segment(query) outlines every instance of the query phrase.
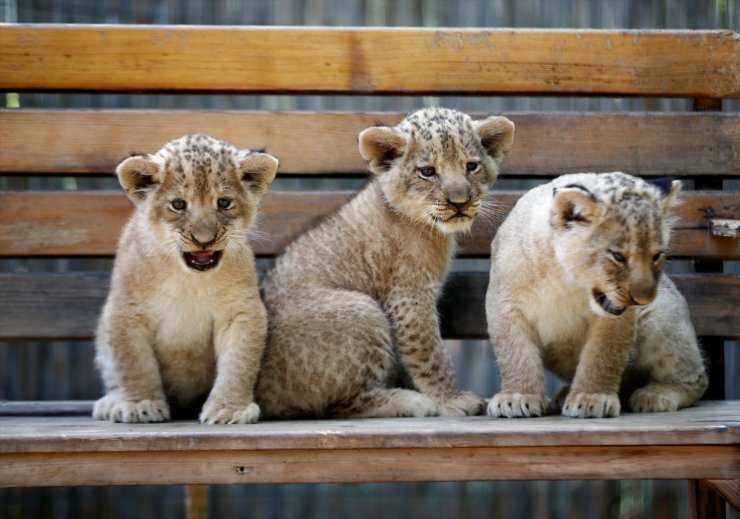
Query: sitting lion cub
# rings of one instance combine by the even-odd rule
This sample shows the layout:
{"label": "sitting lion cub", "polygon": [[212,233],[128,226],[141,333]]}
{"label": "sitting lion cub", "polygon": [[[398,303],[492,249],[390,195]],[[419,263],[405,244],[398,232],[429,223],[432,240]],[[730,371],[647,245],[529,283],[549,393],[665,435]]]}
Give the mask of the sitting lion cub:
{"label": "sitting lion cub", "polygon": [[344,207],[290,245],[264,280],[264,296],[269,318],[269,336],[255,394],[265,416],[283,418],[309,416],[368,417],[478,414],[485,407],[481,398],[457,388],[454,369],[440,335],[436,304],[455,245],[455,233],[468,231],[490,186],[497,177],[499,164],[513,141],[513,124],[506,118],[494,117],[474,122],[466,114],[446,109],[433,108],[417,111],[394,128],[383,126],[366,129],[359,136],[360,152],[376,177]]}
{"label": "sitting lion cub", "polygon": [[629,408],[639,412],[670,411],[693,404],[705,391],[708,381],[686,303],[669,278],[661,275],[669,238],[669,212],[682,183],[675,181],[657,186],[623,173],[565,175],[534,189],[521,198],[499,230],[492,244],[490,281],[486,301],[489,331],[501,374],[501,391],[489,402],[488,415],[509,417],[540,416],[549,405],[545,391],[543,365],[571,384],[556,400],[566,417],[602,417],[620,415],[619,385],[624,381],[623,390],[638,386],[629,399]]}
{"label": "sitting lion cub", "polygon": [[252,423],[258,420],[260,411],[252,396],[266,333],[266,314],[259,295],[254,259],[246,235],[254,220],[259,202],[274,177],[279,162],[270,155],[237,149],[228,143],[203,135],[191,135],[172,141],[153,155],[131,156],[117,167],[118,180],[136,208],[120,237],[109,294],[98,325],[96,362],[106,389],[106,395],[95,403],[93,418],[118,422],[158,422],[170,419],[170,408],[178,412],[203,404],[199,421],[207,423]]}

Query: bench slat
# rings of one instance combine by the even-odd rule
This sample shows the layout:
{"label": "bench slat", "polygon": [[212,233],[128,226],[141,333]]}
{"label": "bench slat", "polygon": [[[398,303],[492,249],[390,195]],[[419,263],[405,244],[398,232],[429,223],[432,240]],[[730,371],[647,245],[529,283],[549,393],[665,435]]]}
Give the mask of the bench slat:
{"label": "bench slat", "polygon": [[165,91],[379,94],[563,94],[713,97],[740,97],[738,70],[740,66],[740,37],[732,31],[483,30],[477,29],[267,27],[135,26],[80,25],[4,25],[0,34],[0,90]]}
{"label": "bench slat", "polygon": [[[0,274],[0,340],[26,339],[31,340],[86,340],[91,338],[109,286],[109,275],[104,273],[76,273],[44,274]],[[688,300],[698,335],[738,337],[740,333],[740,316],[737,311],[737,295],[740,291],[740,277],[729,275],[680,274],[671,276]],[[487,286],[487,273],[451,273],[440,303],[443,336],[447,338],[477,339],[487,337],[484,303]]]}
{"label": "bench slat", "polygon": [[[22,192],[0,191],[0,257],[47,256],[109,256],[114,254],[119,232],[132,208],[132,204],[122,193],[105,191],[49,192]],[[683,203],[675,209],[679,219],[672,237],[671,246],[671,257],[691,257],[740,259],[740,243],[732,238],[712,237],[709,232],[707,215],[713,218],[740,219],[740,192],[685,192],[682,196]],[[275,255],[280,253],[290,241],[325,215],[334,211],[354,194],[348,191],[276,191],[268,193],[261,207],[257,229],[261,237],[252,244],[257,255]],[[472,234],[459,239],[459,256],[483,257],[490,253],[490,242],[499,224],[479,219],[474,226]],[[500,215],[504,216],[522,193],[512,191],[492,191],[492,199],[501,204]]]}
{"label": "bench slat", "polygon": [[[740,337],[740,315],[737,311],[737,297],[740,292],[740,277],[728,275],[671,274],[671,278],[688,301],[693,323],[698,335],[713,335],[727,337]],[[456,338],[469,339],[487,338],[487,328],[485,312],[485,295],[487,288],[488,273],[463,273],[450,276],[439,305],[443,335]]]}
{"label": "bench slat", "polygon": [[[404,116],[397,113],[276,113],[254,112],[78,110],[0,110],[0,140],[3,144],[0,165],[1,173],[62,174],[112,174],[117,164],[130,152],[154,152],[164,143],[187,133],[206,133],[246,148],[266,148],[280,159],[280,174],[367,174],[367,169],[358,152],[356,137],[361,130],[377,123],[396,125]],[[551,176],[578,171],[624,171],[646,176],[740,176],[740,113],[618,114],[588,113],[506,113],[516,124],[516,143],[504,162],[503,173],[507,176]]]}
{"label": "bench slat", "polygon": [[314,482],[350,482],[533,479],[588,479],[698,478],[733,479],[740,477],[740,448],[738,444],[740,403],[736,402],[700,402],[698,406],[673,413],[627,414],[609,420],[577,420],[551,416],[528,420],[497,420],[486,417],[262,422],[246,426],[203,426],[194,422],[136,425],[95,422],[87,417],[0,417],[0,486],[45,486],[127,484]]}
{"label": "bench slat", "polygon": [[[553,416],[518,420],[494,419],[487,417],[413,418],[379,418],[368,420],[334,419],[327,420],[261,421],[256,424],[229,426],[204,426],[192,420],[154,424],[116,424],[92,420],[89,416],[24,417],[0,416],[0,453],[84,452],[89,451],[110,452],[159,450],[182,451],[193,449],[204,451],[259,451],[300,449],[337,450],[350,448],[391,449],[502,447],[654,445],[740,445],[740,401],[700,401],[694,406],[670,413],[625,413],[618,418],[599,420],[582,420]],[[66,402],[57,402],[62,409]],[[64,429],[63,437],[57,433]]]}
{"label": "bench slat", "polygon": [[0,454],[3,471],[0,475],[0,487],[201,484],[338,483],[513,480],[666,479],[732,479],[740,476],[738,461],[740,450],[737,446],[685,446],[525,447],[452,448],[428,449],[366,449],[354,447],[342,450],[283,450],[252,452],[213,451],[203,452],[195,449],[181,452],[128,452],[124,454],[104,452],[25,454]]}

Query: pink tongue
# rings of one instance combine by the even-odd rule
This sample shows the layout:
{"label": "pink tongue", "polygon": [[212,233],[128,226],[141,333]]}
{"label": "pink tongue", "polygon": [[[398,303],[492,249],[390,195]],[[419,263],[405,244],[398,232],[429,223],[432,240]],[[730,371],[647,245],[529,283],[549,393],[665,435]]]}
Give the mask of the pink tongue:
{"label": "pink tongue", "polygon": [[207,250],[205,251],[194,251],[190,253],[196,260],[197,261],[201,263],[209,261],[213,255],[213,251]]}

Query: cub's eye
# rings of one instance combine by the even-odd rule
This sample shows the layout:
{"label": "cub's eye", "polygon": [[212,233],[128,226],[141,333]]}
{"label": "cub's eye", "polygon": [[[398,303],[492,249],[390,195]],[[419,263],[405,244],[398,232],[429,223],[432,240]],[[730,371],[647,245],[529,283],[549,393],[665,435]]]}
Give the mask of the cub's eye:
{"label": "cub's eye", "polygon": [[623,254],[619,252],[610,250],[610,253],[616,262],[623,264],[627,264],[627,260]]}
{"label": "cub's eye", "polygon": [[219,198],[217,201],[217,205],[219,209],[227,209],[231,207],[232,203],[232,199],[228,198]]}
{"label": "cub's eye", "polygon": [[183,200],[178,198],[179,199],[175,199],[171,202],[171,206],[174,210],[178,211],[182,211],[187,207],[187,203]]}
{"label": "cub's eye", "polygon": [[436,169],[432,166],[425,166],[419,168],[419,172],[422,177],[426,178],[430,178],[436,175]]}
{"label": "cub's eye", "polygon": [[659,252],[654,255],[653,254],[652,260],[654,263],[659,261],[663,258],[664,254],[662,251],[660,252]]}
{"label": "cub's eye", "polygon": [[477,170],[479,168],[480,164],[479,162],[475,161],[471,161],[466,163],[466,169],[468,172],[472,172]]}

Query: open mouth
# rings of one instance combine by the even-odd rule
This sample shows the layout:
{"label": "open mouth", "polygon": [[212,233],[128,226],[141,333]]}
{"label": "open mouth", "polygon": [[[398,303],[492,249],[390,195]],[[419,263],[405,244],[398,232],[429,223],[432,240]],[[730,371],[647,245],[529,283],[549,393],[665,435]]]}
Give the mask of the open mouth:
{"label": "open mouth", "polygon": [[593,296],[595,300],[600,306],[603,310],[610,314],[617,316],[623,314],[627,307],[620,307],[614,304],[604,293],[594,289],[593,292]]}
{"label": "open mouth", "polygon": [[199,251],[185,252],[182,254],[187,266],[193,269],[200,271],[208,270],[217,266],[222,255],[222,251],[205,250]]}

